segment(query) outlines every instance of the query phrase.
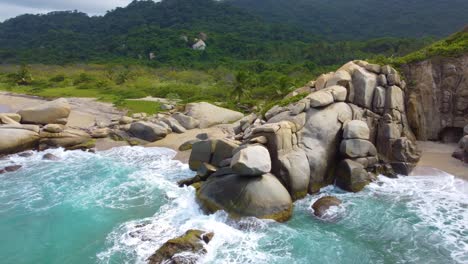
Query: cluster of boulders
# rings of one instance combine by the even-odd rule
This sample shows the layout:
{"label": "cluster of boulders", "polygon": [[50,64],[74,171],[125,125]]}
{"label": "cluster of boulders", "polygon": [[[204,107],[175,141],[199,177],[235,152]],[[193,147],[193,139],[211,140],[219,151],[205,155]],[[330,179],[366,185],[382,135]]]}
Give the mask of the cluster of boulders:
{"label": "cluster of boulders", "polygon": [[285,221],[291,216],[292,202],[303,197],[308,193],[316,193],[325,185],[335,184],[345,190],[357,192],[374,179],[377,174],[385,174],[391,176],[398,174],[409,174],[421,156],[415,145],[415,139],[407,121],[404,100],[405,84],[396,70],[389,66],[382,66],[361,61],[354,61],[346,64],[335,72],[322,75],[315,81],[309,82],[307,86],[299,89],[292,96],[308,91],[304,98],[287,106],[276,106],[267,111],[264,117],[249,115],[239,121],[235,130],[237,134],[233,140],[206,140],[193,144],[189,163],[192,170],[197,171],[197,176],[180,184],[193,184],[197,191],[197,196],[203,207],[209,211],[224,210],[234,216],[252,216]]}
{"label": "cluster of boulders", "polygon": [[[199,103],[191,103],[186,105],[183,113],[172,107],[169,111],[149,116],[144,113],[133,114],[131,117],[123,116],[118,120],[114,120],[109,124],[101,126],[97,126],[91,129],[91,134],[95,137],[105,137],[109,136],[114,139],[119,140],[153,142],[164,138],[171,133],[183,133],[189,130],[199,128],[207,128],[215,125],[232,123],[240,119],[244,116],[242,113],[219,107],[205,102]],[[169,108],[165,106],[164,109]]]}
{"label": "cluster of boulders", "polygon": [[466,125],[463,130],[464,135],[460,140],[458,144],[459,149],[454,152],[452,156],[466,163],[468,163],[468,125]]}
{"label": "cluster of boulders", "polygon": [[66,99],[61,98],[53,101],[21,110],[17,113],[0,113],[0,155],[15,153],[31,149],[37,149],[42,150],[53,147],[63,147],[67,149],[87,149],[92,147],[93,143],[91,138],[87,132],[78,129],[74,129],[66,126],[71,109]]}

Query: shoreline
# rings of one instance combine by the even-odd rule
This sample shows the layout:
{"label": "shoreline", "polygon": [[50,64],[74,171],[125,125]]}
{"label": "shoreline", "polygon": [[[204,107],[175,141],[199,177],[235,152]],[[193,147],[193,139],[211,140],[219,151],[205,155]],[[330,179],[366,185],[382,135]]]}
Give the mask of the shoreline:
{"label": "shoreline", "polygon": [[[452,157],[452,154],[457,147],[457,144],[426,141],[417,141],[418,145],[422,152],[421,158],[414,171],[421,171],[421,168],[430,167],[441,170],[464,180],[468,180],[468,165]],[[78,98],[72,97],[67,99],[72,107],[68,126],[86,129],[95,124],[96,120],[102,121],[120,118],[125,112],[117,109],[111,104],[97,101],[95,98]],[[214,139],[219,139],[232,136],[232,125],[218,125],[213,127],[204,129],[193,129],[181,134],[172,133],[163,139],[143,145],[145,147],[163,147],[171,149],[177,152],[175,159],[187,164],[190,154],[190,150],[182,151],[178,149],[180,145],[190,140],[196,139],[199,134],[207,134],[204,136]],[[11,93],[12,92],[0,92],[0,110],[6,110],[15,112],[22,108],[47,101],[46,99],[37,96]],[[125,141],[114,141],[108,138],[96,139],[96,150],[100,151],[122,146],[129,145]]]}

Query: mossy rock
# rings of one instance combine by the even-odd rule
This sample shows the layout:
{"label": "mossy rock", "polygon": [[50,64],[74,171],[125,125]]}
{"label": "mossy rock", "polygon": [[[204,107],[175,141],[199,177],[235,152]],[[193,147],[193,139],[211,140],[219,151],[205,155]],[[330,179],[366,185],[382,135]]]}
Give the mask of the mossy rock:
{"label": "mossy rock", "polygon": [[[185,234],[179,237],[169,240],[162,245],[153,255],[148,258],[148,264],[173,263],[196,263],[199,257],[207,252],[204,246],[211,241],[215,233],[209,233],[204,231],[198,230],[188,230]],[[181,253],[193,253],[189,255],[180,256]]]}

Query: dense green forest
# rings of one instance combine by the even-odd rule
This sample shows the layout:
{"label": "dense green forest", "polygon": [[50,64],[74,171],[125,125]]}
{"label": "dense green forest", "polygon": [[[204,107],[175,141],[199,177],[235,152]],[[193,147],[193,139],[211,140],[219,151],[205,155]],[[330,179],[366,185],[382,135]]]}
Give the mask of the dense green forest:
{"label": "dense green forest", "polygon": [[[412,61],[435,55],[452,55],[467,48],[466,33],[460,33],[435,43],[433,38],[406,38],[386,37],[362,40],[355,40],[365,36],[357,35],[349,40],[332,41],[320,34],[313,34],[297,25],[276,23],[225,1],[203,0],[164,0],[160,2],[144,0],[132,2],[126,7],[109,11],[103,16],[92,16],[76,11],[54,12],[42,15],[22,15],[0,23],[0,90],[4,90],[53,98],[65,96],[92,97],[135,111],[155,112],[158,108],[152,103],[136,103],[130,99],[152,96],[178,99],[182,102],[207,101],[218,103],[226,107],[246,111],[267,109],[270,104],[287,104],[283,97],[295,88],[300,87],[320,74],[329,71],[350,60],[365,59],[396,64],[404,60]],[[195,50],[191,48],[197,38],[204,39],[207,46],[205,50]],[[333,32],[338,37],[340,30]]]}
{"label": "dense green forest", "polygon": [[[124,8],[117,8],[100,17],[91,17],[77,11],[65,12],[54,12],[44,15],[23,15],[0,23],[0,60],[4,63],[35,63],[62,64],[74,62],[93,62],[106,63],[110,62],[141,63],[157,66],[175,66],[189,68],[210,68],[221,65],[241,68],[249,67],[245,63],[258,67],[257,60],[284,69],[289,64],[305,64],[309,69],[316,66],[335,65],[355,58],[368,58],[378,54],[389,56],[399,56],[415,50],[430,42],[430,39],[417,39],[383,38],[364,41],[354,41],[328,42],[319,36],[313,35],[297,27],[277,23],[265,22],[263,18],[249,13],[228,3],[209,0],[165,0],[160,2],[146,1],[134,1]],[[189,48],[202,31],[206,39],[207,48],[203,51],[194,51]],[[155,54],[154,60],[149,60],[149,53]]]}
{"label": "dense green forest", "polygon": [[275,22],[288,23],[299,27],[307,32],[324,37],[329,40],[349,40],[364,39],[383,37],[422,37],[427,36],[444,37],[460,29],[468,23],[468,1],[464,0],[344,0],[232,0],[226,0],[234,5],[251,11],[251,13],[260,16],[268,21]]}

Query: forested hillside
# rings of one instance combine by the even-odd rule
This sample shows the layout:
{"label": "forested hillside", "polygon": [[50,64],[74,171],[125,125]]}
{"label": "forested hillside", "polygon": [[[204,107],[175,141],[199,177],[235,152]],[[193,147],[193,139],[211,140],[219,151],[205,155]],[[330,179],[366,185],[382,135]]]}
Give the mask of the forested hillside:
{"label": "forested hillside", "polygon": [[[396,56],[408,53],[428,43],[428,39],[422,40],[388,38],[359,41],[327,42],[322,37],[308,33],[298,27],[278,23],[266,22],[263,18],[236,7],[228,3],[209,0],[166,0],[157,3],[145,0],[132,2],[126,8],[117,8],[100,17],[91,17],[81,12],[55,12],[44,15],[23,15],[0,23],[0,60],[4,63],[37,63],[60,64],[75,62],[107,62],[143,63],[153,65],[165,65],[208,68],[214,65],[224,65],[233,66],[233,61],[261,61],[265,63],[299,64],[304,63],[308,67],[338,64],[351,59],[372,57],[377,54],[388,56]],[[208,47],[203,51],[195,51],[189,48],[202,32]],[[149,53],[154,53],[154,58],[149,60]]]}
{"label": "forested hillside", "polygon": [[271,22],[289,23],[297,26],[308,32],[325,37],[330,40],[366,39],[386,36],[397,37],[415,37],[432,36],[441,37],[446,36],[460,29],[468,23],[468,1],[464,0],[360,0],[257,0],[225,0],[236,6],[249,10],[254,14],[258,15]]}

